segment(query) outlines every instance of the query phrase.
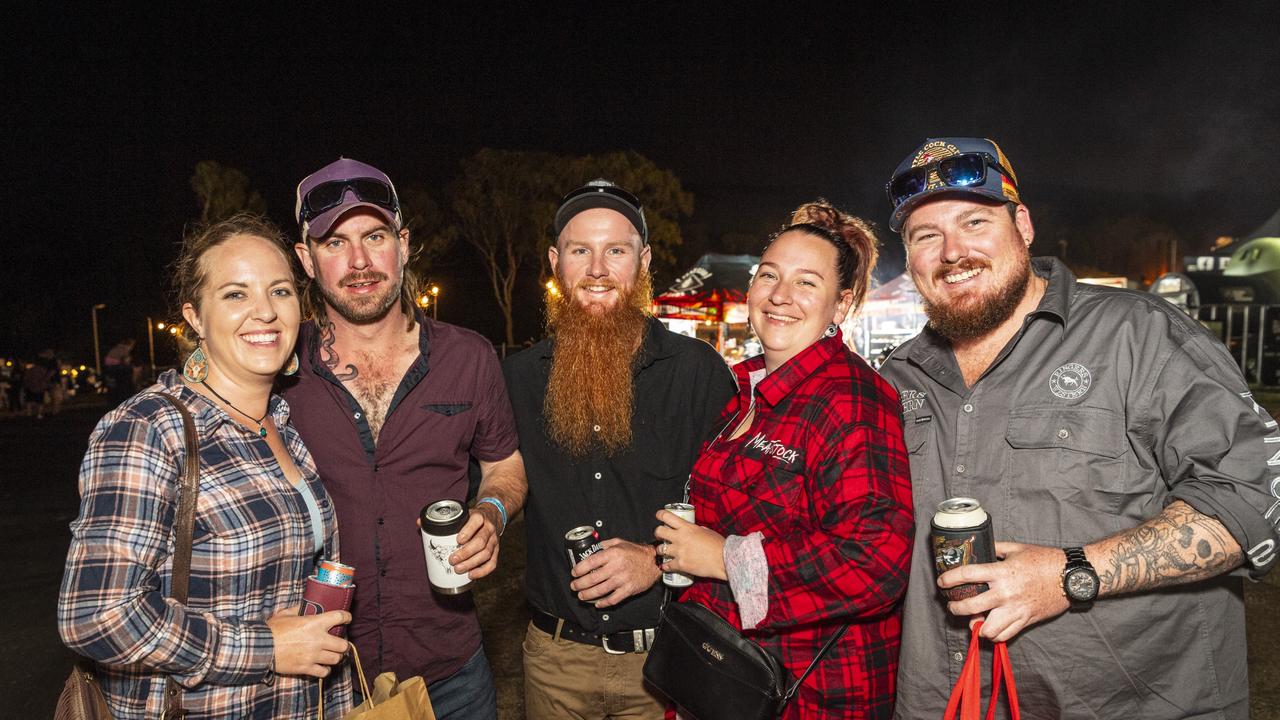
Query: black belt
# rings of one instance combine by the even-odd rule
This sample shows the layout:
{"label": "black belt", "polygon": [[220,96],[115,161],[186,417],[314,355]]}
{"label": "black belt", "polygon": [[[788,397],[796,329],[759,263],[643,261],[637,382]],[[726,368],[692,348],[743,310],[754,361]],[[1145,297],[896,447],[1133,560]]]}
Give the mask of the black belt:
{"label": "black belt", "polygon": [[648,651],[652,647],[655,630],[653,628],[621,631],[604,635],[587,631],[570,620],[564,620],[533,608],[532,613],[532,625],[554,637],[559,629],[559,637],[583,644],[601,647],[610,654],[640,653]]}

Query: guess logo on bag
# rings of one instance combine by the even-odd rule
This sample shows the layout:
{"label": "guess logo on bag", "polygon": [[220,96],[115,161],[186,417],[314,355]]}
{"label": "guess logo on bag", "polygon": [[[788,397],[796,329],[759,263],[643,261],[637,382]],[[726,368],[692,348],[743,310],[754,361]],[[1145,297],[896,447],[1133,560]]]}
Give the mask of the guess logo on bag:
{"label": "guess logo on bag", "polygon": [[718,661],[723,662],[724,658],[723,653],[712,646],[708,642],[703,642],[701,646],[706,653]]}

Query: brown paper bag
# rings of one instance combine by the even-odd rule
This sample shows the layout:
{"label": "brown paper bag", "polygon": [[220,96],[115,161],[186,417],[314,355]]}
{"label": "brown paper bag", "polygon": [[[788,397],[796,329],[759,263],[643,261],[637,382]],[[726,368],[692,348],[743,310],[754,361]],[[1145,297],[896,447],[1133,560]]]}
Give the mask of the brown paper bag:
{"label": "brown paper bag", "polygon": [[376,677],[372,689],[368,685],[355,648],[352,644],[351,650],[364,701],[344,716],[343,720],[437,720],[429,699],[426,684],[422,677],[416,676],[399,683],[393,672],[385,672]]}

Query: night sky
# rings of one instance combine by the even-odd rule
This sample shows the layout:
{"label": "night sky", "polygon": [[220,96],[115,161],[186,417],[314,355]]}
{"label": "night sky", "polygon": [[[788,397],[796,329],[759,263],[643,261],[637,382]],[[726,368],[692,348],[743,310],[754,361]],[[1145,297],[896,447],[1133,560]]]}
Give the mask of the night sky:
{"label": "night sky", "polygon": [[[1199,3],[864,3],[842,10],[788,3],[752,10],[653,2],[637,15],[602,4],[555,4],[552,10],[468,4],[465,16],[443,14],[434,2],[372,16],[359,3],[236,12],[215,4],[161,9],[67,3],[6,13],[4,120],[7,277],[0,295],[0,356],[54,347],[70,359],[92,360],[90,307],[100,301],[103,350],[127,334],[145,343],[145,316],[168,317],[167,275],[183,226],[200,215],[189,181],[198,160],[213,160],[242,170],[266,199],[269,215],[291,231],[294,186],[302,176],[343,154],[385,169],[401,188],[418,184],[439,197],[462,159],[482,147],[578,154],[634,149],[679,176],[696,199],[681,262],[691,262],[727,234],[767,235],[799,203],[822,195],[882,227],[886,278],[902,267],[900,243],[888,230],[883,185],[898,162],[927,136],[982,135],[998,140],[1020,176],[1023,198],[1038,220],[1037,253],[1057,253],[1061,239],[1078,253],[1089,247],[1081,236],[1126,215],[1176,231],[1184,253],[1209,245],[1216,236],[1246,234],[1280,208],[1280,5],[1273,2]],[[469,250],[461,244],[433,275],[445,290],[440,317],[501,340],[501,316]],[[531,286],[517,318],[517,337],[538,336],[538,295]]]}

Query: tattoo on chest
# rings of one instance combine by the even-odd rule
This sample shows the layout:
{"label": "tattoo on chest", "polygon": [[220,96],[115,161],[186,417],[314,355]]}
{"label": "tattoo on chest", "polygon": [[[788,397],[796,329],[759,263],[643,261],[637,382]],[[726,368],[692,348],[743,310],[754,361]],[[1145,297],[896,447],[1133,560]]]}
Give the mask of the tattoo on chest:
{"label": "tattoo on chest", "polygon": [[336,338],[333,326],[331,324],[324,327],[321,338],[320,357],[323,364],[330,369],[338,380],[344,382],[356,379],[359,373],[355,365],[347,364],[344,369],[339,369],[340,359],[334,347]]}

